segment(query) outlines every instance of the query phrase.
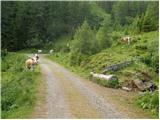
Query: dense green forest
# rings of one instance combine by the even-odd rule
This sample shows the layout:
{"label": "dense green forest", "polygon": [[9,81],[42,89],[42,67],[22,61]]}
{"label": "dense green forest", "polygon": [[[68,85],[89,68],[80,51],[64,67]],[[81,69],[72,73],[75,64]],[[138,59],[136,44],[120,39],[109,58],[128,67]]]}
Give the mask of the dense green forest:
{"label": "dense green forest", "polygon": [[[44,2],[29,2],[25,1],[17,2],[8,2],[2,1],[2,7],[1,11],[2,15],[1,18],[2,19],[1,23],[2,31],[2,49],[7,49],[10,51],[15,51],[20,50],[26,48],[39,47],[39,48],[46,44],[51,44],[56,42],[57,38],[65,34],[69,34],[73,36],[78,28],[81,26],[84,21],[88,21],[85,25],[91,26],[86,29],[91,29],[91,34],[95,34],[94,32],[98,31],[97,35],[98,39],[103,39],[104,40],[99,40],[100,44],[108,41],[112,42],[114,40],[110,40],[110,33],[113,31],[125,31],[126,33],[130,33],[135,34],[133,33],[147,32],[155,30],[158,30],[158,1],[153,2],[137,1],[136,2],[130,1],[124,1],[120,2],[116,1],[112,1],[104,2],[106,1],[96,2],[89,2],[85,1],[81,2],[76,2],[72,1],[64,2],[51,1],[47,2],[43,1]],[[109,42],[106,46],[101,46],[104,47],[109,46]],[[106,37],[107,41],[102,38]],[[105,31],[106,35],[102,35]]]}
{"label": "dense green forest", "polygon": [[[49,50],[53,49],[54,51],[52,55],[48,55],[48,58],[61,64],[73,71],[105,87],[111,87],[102,81],[92,79],[89,74],[90,72],[101,73],[108,66],[125,62],[125,61],[137,58],[141,60],[134,62],[134,63],[116,71],[111,71],[107,74],[115,74],[119,79],[119,83],[111,84],[114,89],[134,79],[137,74],[139,75],[137,79],[143,81],[147,79],[151,80],[156,87],[154,92],[144,92],[144,95],[140,95],[137,100],[133,100],[138,106],[144,109],[149,109],[157,118],[159,110],[159,81],[158,77],[159,71],[159,56],[158,52],[159,44],[159,20],[159,1],[46,1],[1,1],[1,27],[2,69],[2,109],[3,117],[7,119],[7,115],[16,117],[13,112],[17,113],[22,110],[21,105],[23,103],[23,99],[28,101],[24,105],[34,104],[35,87],[36,86],[29,86],[34,80],[32,79],[36,78],[34,74],[25,70],[22,63],[18,63],[18,67],[12,62],[18,60],[24,61],[26,57],[23,55],[16,55],[8,52],[10,52],[31,53],[36,53],[38,49],[42,50],[42,53],[49,53]],[[9,92],[13,90],[5,86],[12,86],[16,92],[20,91],[22,89],[20,84],[29,84],[25,91],[30,91],[29,95],[25,97],[25,92],[21,98],[21,94],[18,94],[19,101],[17,102],[16,98]],[[120,39],[125,36],[131,37],[131,44],[122,43]],[[22,78],[23,74],[31,75],[31,78],[26,78],[24,83],[15,83]],[[14,72],[19,76],[12,78],[14,69],[18,69]],[[14,84],[18,84],[20,87],[14,88]],[[15,82],[9,82],[15,78]],[[33,91],[28,89],[34,87]],[[18,112],[15,110],[20,107]],[[39,75],[39,68],[38,70],[37,75]],[[22,73],[18,72],[22,69]],[[32,81],[25,81],[29,79]]]}

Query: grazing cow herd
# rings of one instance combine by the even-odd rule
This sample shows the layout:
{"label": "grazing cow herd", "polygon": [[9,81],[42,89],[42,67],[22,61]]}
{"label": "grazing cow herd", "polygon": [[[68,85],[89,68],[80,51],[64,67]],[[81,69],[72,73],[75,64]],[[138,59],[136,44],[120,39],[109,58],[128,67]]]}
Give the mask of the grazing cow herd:
{"label": "grazing cow herd", "polygon": [[[29,58],[29,59],[26,60],[26,68],[29,69],[33,70],[35,65],[38,64],[39,59],[39,55],[38,54],[42,53],[42,50],[38,50],[38,53],[34,55],[34,56]],[[131,37],[127,36],[123,37],[120,39],[121,42],[126,44],[129,45],[130,45],[132,41]],[[53,54],[53,50],[54,51],[52,48],[49,52],[49,54]]]}

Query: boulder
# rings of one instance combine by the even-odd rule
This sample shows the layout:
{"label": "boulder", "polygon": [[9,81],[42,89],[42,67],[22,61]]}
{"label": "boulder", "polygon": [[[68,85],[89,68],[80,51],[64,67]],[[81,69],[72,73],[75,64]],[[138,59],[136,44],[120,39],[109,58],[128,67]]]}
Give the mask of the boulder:
{"label": "boulder", "polygon": [[140,91],[143,91],[148,90],[153,91],[154,89],[154,84],[151,82],[144,82],[140,80],[136,79],[137,80],[133,80],[133,82]]}
{"label": "boulder", "polygon": [[132,81],[134,82],[134,83],[139,90],[144,91],[146,88],[145,84],[140,80],[136,79]]}

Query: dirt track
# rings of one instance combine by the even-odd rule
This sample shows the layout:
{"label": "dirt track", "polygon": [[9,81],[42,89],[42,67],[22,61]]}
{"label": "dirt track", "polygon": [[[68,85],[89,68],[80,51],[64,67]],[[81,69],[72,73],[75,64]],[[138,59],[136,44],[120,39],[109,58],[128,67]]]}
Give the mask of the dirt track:
{"label": "dirt track", "polygon": [[[131,110],[133,109],[129,107],[131,106],[120,105],[120,102],[114,102],[116,101],[120,101],[122,96],[123,97],[126,93],[126,92],[120,90],[116,90],[102,87],[87,80],[81,78],[69,71],[65,68],[54,62],[47,59],[43,56],[41,56],[40,64],[43,76],[46,83],[46,109],[47,113],[44,118],[107,118],[105,119],[114,118],[147,118],[148,115],[144,113],[140,110],[139,109]],[[143,114],[139,114],[140,111]],[[126,99],[123,100],[127,100],[127,97]]]}

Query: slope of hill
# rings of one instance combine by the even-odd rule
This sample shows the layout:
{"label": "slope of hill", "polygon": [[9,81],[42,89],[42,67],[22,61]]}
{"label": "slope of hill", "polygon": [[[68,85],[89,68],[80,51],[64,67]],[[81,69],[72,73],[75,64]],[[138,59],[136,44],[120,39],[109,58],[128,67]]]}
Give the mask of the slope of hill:
{"label": "slope of hill", "polygon": [[[149,32],[151,33],[147,33],[140,35],[138,35],[134,36],[135,41],[129,45],[123,44],[115,45],[112,47],[108,49],[104,50],[99,53],[96,54],[89,57],[90,61],[84,65],[86,69],[90,69],[92,71],[98,72],[102,72],[106,67],[114,64],[121,63],[125,61],[129,61],[130,60],[138,58],[136,57],[142,58],[142,60],[138,60],[134,62],[134,63],[123,69],[115,72],[117,74],[118,74],[121,72],[134,71],[139,71],[143,70],[147,72],[151,73],[154,75],[152,76],[157,76],[156,74],[153,69],[145,64],[145,60],[149,55],[150,54],[158,54],[158,32]],[[153,53],[150,52],[153,48],[157,50],[157,52]],[[123,74],[120,74],[119,78],[120,76],[121,78]],[[157,78],[153,80],[156,80],[156,82],[158,78]],[[154,72],[155,74],[153,74]]]}
{"label": "slope of hill", "polygon": [[[82,61],[80,66],[90,71],[94,71],[99,73],[103,71],[105,68],[106,67],[114,64],[121,63],[125,61],[135,59],[133,58],[139,57],[143,59],[134,63],[126,68],[124,69],[137,68],[137,69],[139,68],[143,70],[145,70],[149,69],[150,73],[152,71],[156,74],[153,69],[145,64],[145,57],[149,55],[150,54],[157,54],[158,56],[158,32],[151,32],[149,33],[145,33],[140,35],[136,35],[135,34],[133,43],[130,44],[132,45],[127,45],[123,43],[119,43],[117,42],[110,48],[103,50],[102,51],[98,53],[88,57],[83,61]],[[57,58],[62,57],[63,62],[66,63],[70,63],[69,60],[69,54],[65,53],[61,52],[63,53],[57,53],[50,56],[48,57],[53,57],[59,59]],[[153,48],[157,50],[157,52],[155,51],[153,51],[153,53],[150,52]]]}
{"label": "slope of hill", "polygon": [[[124,67],[115,71],[109,71],[104,74],[113,74],[117,76],[119,80],[121,86],[125,85],[126,87],[126,83],[129,86],[128,84],[138,76],[139,81],[148,80],[152,82],[158,87],[159,82],[158,77],[158,73],[155,71],[157,71],[154,67],[147,63],[147,60],[151,57],[155,58],[156,55],[158,58],[158,33],[157,31],[153,32],[145,33],[138,35],[132,36],[133,40],[133,42],[129,45],[123,43],[119,43],[118,40],[119,39],[115,40],[115,44],[111,47],[91,56],[82,56],[84,57],[81,62],[80,66],[76,65],[77,66],[71,66],[70,63],[70,53],[58,52],[57,52],[52,55],[48,55],[48,59],[49,58],[61,64],[62,64],[74,72],[78,73],[82,76],[90,78],[90,79],[99,84],[105,86],[105,84],[99,80],[97,81],[94,80],[89,77],[90,76],[90,72],[102,73],[105,69],[107,67],[111,65],[112,65],[135,59],[137,57],[142,58],[139,60],[137,60],[127,66]],[[146,106],[145,101],[140,101],[140,106],[145,108],[144,106],[145,104]],[[156,101],[159,99],[155,98],[156,99],[151,101]],[[152,111],[156,111],[157,107]],[[157,105],[157,101],[156,103],[152,103]],[[158,93],[156,93],[157,97]]]}

